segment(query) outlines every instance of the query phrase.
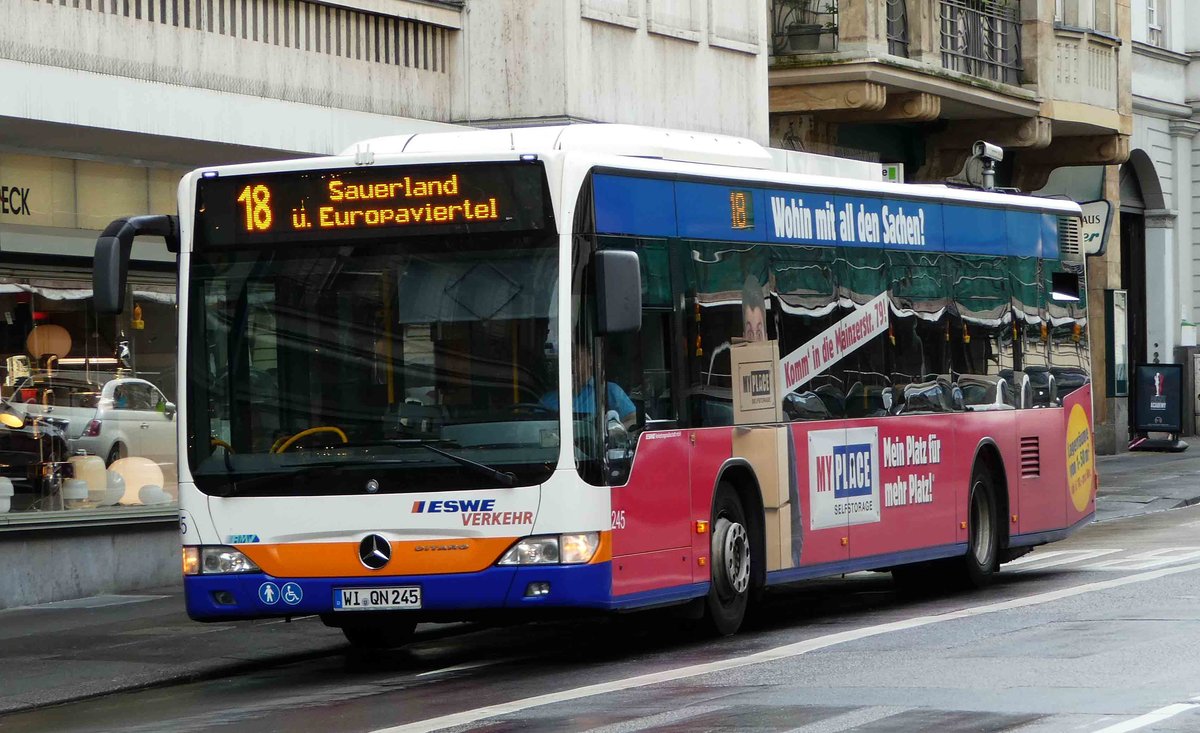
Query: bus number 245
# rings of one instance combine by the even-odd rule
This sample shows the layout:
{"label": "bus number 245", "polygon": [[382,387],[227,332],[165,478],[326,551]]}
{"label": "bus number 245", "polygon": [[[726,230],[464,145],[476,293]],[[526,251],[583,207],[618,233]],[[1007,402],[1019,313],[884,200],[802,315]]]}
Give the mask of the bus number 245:
{"label": "bus number 245", "polygon": [[626,525],[626,513],[624,509],[620,510],[612,510],[611,515],[611,529],[616,530],[625,529]]}

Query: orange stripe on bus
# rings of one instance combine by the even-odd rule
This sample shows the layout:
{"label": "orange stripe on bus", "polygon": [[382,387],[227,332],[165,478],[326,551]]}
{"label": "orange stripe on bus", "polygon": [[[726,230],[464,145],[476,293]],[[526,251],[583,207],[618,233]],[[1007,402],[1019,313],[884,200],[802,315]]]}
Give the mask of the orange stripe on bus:
{"label": "orange stripe on bus", "polygon": [[416,575],[478,572],[494,564],[503,552],[516,541],[517,537],[449,539],[392,542],[392,558],[383,568],[376,570],[367,569],[358,558],[359,542],[266,544],[245,544],[236,546],[266,573],[278,577],[367,577],[381,575]]}
{"label": "orange stripe on bus", "polygon": [[596,564],[611,561],[612,557],[612,535],[611,531],[604,531],[600,533],[600,540],[598,549],[589,564]]}

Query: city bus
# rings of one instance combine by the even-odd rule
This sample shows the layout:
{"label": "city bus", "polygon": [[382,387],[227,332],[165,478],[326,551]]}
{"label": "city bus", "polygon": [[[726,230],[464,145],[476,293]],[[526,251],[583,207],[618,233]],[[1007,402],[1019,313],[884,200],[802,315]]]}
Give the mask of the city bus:
{"label": "city bus", "polygon": [[764,588],[866,569],[891,572],[899,583],[978,587],[1029,548],[1064,537],[1093,518],[1095,497],[1086,282],[1075,203],[987,191],[790,173],[769,150],[745,139],[614,125],[575,126],[408,135],[367,141],[339,156],[202,168],[182,177],[178,213],[115,220],[97,241],[94,290],[99,312],[122,312],[130,246],[136,236],[162,237],[178,256],[179,503],[186,610],[197,621],[317,615],[358,647],[404,644],[417,622],[623,611],[671,606],[715,634],[733,634]]}

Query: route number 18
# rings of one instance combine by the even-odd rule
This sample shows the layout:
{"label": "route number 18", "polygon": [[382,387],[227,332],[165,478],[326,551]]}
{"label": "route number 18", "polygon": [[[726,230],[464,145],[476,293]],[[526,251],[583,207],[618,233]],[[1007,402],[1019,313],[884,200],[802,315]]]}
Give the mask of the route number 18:
{"label": "route number 18", "polygon": [[273,219],[270,203],[270,189],[262,184],[244,186],[236,201],[243,205],[246,232],[260,232],[267,231],[271,226]]}

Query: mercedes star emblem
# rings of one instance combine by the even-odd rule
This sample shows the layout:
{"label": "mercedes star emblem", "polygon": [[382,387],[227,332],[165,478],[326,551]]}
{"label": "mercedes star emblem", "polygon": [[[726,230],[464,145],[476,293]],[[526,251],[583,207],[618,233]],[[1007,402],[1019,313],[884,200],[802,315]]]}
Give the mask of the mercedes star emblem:
{"label": "mercedes star emblem", "polygon": [[369,569],[376,570],[383,568],[390,561],[392,552],[390,544],[386,539],[376,534],[371,534],[363,538],[359,546],[359,558],[363,565]]}

